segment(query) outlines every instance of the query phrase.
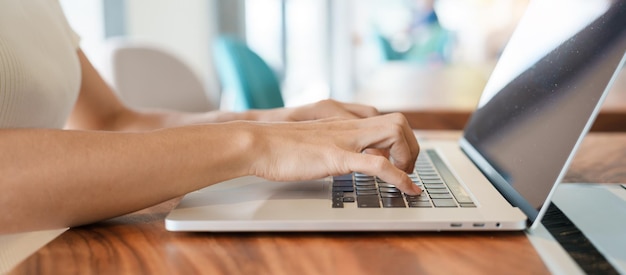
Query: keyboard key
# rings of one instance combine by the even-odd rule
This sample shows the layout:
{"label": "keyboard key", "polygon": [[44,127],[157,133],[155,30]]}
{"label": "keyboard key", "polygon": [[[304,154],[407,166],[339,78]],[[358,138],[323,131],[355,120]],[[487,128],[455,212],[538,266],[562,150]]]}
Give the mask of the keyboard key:
{"label": "keyboard key", "polygon": [[346,174],[344,175],[334,176],[333,179],[333,181],[352,181],[353,177],[352,174]]}
{"label": "keyboard key", "polygon": [[376,189],[372,190],[357,190],[357,196],[368,195],[378,195],[378,190],[374,190]]}
{"label": "keyboard key", "polygon": [[379,199],[378,195],[368,195],[366,196],[357,196],[357,204],[359,208],[380,208]]}
{"label": "keyboard key", "polygon": [[409,207],[418,208],[430,208],[432,207],[430,202],[426,201],[412,201],[408,203],[409,205]]}
{"label": "keyboard key", "polygon": [[424,184],[424,187],[427,189],[446,189],[445,185],[441,183],[437,184]]}
{"label": "keyboard key", "polygon": [[407,196],[407,201],[430,201],[428,194],[422,193],[421,195],[417,196]]}
{"label": "keyboard key", "polygon": [[372,180],[369,180],[365,181],[357,181],[356,180],[355,185],[360,186],[371,185],[375,186],[376,184],[376,182]]}
{"label": "keyboard key", "polygon": [[344,208],[344,203],[342,202],[333,202],[332,207],[335,208]]}
{"label": "keyboard key", "polygon": [[423,180],[436,180],[440,181],[441,180],[439,176],[435,175],[422,175],[420,178]]}
{"label": "keyboard key", "polygon": [[400,193],[400,190],[394,187],[380,187],[379,189],[381,193]]}
{"label": "keyboard key", "polygon": [[395,185],[387,183],[379,183],[378,186],[380,187],[384,187],[395,188]]}
{"label": "keyboard key", "polygon": [[351,196],[347,197],[343,197],[343,202],[354,202],[356,201],[355,197]]}
{"label": "keyboard key", "polygon": [[360,174],[356,173],[355,176],[355,180],[374,180],[375,178],[375,177],[363,174]]}
{"label": "keyboard key", "polygon": [[436,171],[433,169],[416,169],[417,173],[420,177],[423,176],[427,176],[438,175]]}
{"label": "keyboard key", "polygon": [[446,189],[440,189],[432,188],[427,191],[431,194],[449,194],[449,191]]}
{"label": "keyboard key", "polygon": [[399,193],[380,193],[380,196],[383,198],[402,198],[402,195]]}
{"label": "keyboard key", "polygon": [[412,200],[414,201],[417,200],[418,197],[422,196],[422,194],[418,195],[405,195],[407,200],[407,201]]}
{"label": "keyboard key", "polygon": [[386,198],[384,197],[380,200],[382,200],[383,207],[388,208],[395,208],[402,207],[402,208],[406,207],[406,206],[403,199],[399,197],[397,198]]}
{"label": "keyboard key", "polygon": [[459,203],[460,207],[465,208],[474,208],[477,206],[473,203],[460,203],[460,205]]}
{"label": "keyboard key", "polygon": [[456,178],[436,153],[435,151],[431,150],[427,150],[427,153],[431,158],[434,164],[440,172],[441,176],[445,181],[449,189],[454,196],[455,199],[460,203],[468,203],[472,202],[470,196],[466,193],[464,189],[461,185]]}
{"label": "keyboard key", "polygon": [[362,186],[356,186],[356,190],[358,191],[365,190],[377,190],[377,187],[374,185],[366,185]]}
{"label": "keyboard key", "polygon": [[333,187],[333,192],[354,192],[354,187],[350,186],[351,187]]}
{"label": "keyboard key", "polygon": [[421,181],[425,184],[443,184],[443,181],[440,179],[436,179],[438,180],[423,180]]}
{"label": "keyboard key", "polygon": [[449,194],[438,194],[430,193],[430,197],[433,199],[452,199],[453,197]]}
{"label": "keyboard key", "polygon": [[421,178],[423,176],[436,176],[438,175],[434,169],[435,168],[430,167],[428,168],[424,168],[416,167],[415,172],[416,175]]}
{"label": "keyboard key", "polygon": [[351,181],[334,181],[332,186],[335,187],[349,187],[353,186],[353,182]]}
{"label": "keyboard key", "polygon": [[456,203],[455,203],[454,199],[433,199],[432,201],[436,208],[437,207],[457,207]]}

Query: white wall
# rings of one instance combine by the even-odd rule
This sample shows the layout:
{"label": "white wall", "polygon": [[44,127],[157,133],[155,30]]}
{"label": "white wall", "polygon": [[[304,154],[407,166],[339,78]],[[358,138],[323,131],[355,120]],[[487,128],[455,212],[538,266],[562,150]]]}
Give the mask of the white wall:
{"label": "white wall", "polygon": [[215,5],[214,0],[127,0],[127,23],[126,30],[128,36],[145,41],[157,43],[171,50],[191,66],[206,83],[212,102],[219,102],[219,87],[212,64],[211,51],[212,38],[216,32],[216,19],[214,15]]}
{"label": "white wall", "polygon": [[[216,31],[216,16],[215,0],[126,0],[126,34],[129,38],[157,44],[168,49],[188,64],[205,83],[211,101],[216,104],[219,100],[219,83],[216,78],[212,63],[211,50],[211,44]],[[103,60],[103,52],[105,44],[105,25],[103,0],[60,0],[68,20],[74,29],[81,37],[81,48],[91,60],[95,67],[101,69],[101,73],[106,73],[107,60]]]}
{"label": "white wall", "polygon": [[89,58],[94,58],[98,55],[98,51],[102,44],[105,38],[104,19],[103,7],[101,1],[69,0],[60,0],[61,5],[68,20],[74,31],[80,35],[81,39],[81,48]]}

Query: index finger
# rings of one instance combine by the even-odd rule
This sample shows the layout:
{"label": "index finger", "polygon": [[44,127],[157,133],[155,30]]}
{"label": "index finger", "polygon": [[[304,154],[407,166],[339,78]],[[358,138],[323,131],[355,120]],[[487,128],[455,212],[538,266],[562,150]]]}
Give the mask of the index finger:
{"label": "index finger", "polygon": [[376,176],[388,183],[392,184],[401,191],[409,195],[419,195],[422,191],[420,187],[413,183],[413,182],[406,173],[401,170],[394,165],[386,158],[382,156],[355,153],[351,155],[352,159],[348,160],[349,171],[354,171],[366,174],[372,176]]}
{"label": "index finger", "polygon": [[416,160],[419,153],[419,145],[416,138],[405,117],[399,113],[395,113],[369,119],[361,120],[366,131],[360,135],[362,137],[361,142],[363,142],[366,148],[388,149],[395,164],[408,173],[412,172]]}

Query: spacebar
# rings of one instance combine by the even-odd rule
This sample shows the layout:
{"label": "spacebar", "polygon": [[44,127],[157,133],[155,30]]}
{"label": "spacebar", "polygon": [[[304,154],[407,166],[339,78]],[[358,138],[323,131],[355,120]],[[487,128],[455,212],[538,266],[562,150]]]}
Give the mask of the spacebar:
{"label": "spacebar", "polygon": [[427,153],[431,159],[432,162],[438,171],[443,180],[446,184],[450,190],[457,201],[462,204],[465,203],[471,203],[473,202],[469,196],[459,182],[434,150],[427,150]]}

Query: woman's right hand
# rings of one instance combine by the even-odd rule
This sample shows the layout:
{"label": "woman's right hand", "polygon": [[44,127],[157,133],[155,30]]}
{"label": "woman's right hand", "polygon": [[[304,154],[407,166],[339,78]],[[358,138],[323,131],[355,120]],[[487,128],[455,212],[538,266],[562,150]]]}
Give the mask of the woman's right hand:
{"label": "woman's right hand", "polygon": [[[397,113],[360,119],[341,120],[335,119],[290,123],[254,123],[254,144],[249,174],[276,181],[287,181],[317,179],[329,176],[358,172],[379,177],[407,194],[419,194],[422,190],[411,182],[407,174],[412,172],[419,150],[419,145],[403,114]],[[388,152],[390,158],[375,154],[363,153],[367,149],[376,149]]]}

